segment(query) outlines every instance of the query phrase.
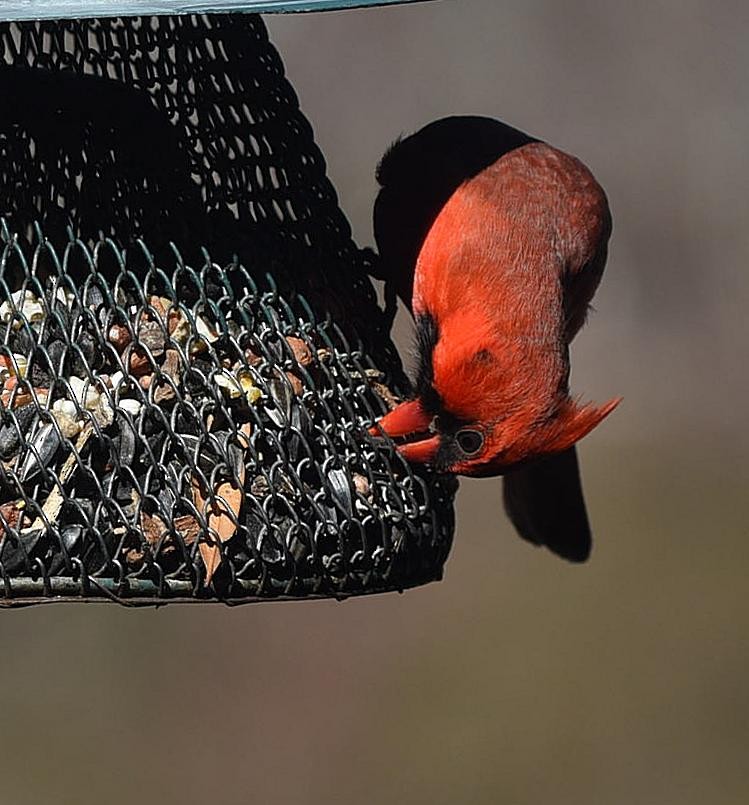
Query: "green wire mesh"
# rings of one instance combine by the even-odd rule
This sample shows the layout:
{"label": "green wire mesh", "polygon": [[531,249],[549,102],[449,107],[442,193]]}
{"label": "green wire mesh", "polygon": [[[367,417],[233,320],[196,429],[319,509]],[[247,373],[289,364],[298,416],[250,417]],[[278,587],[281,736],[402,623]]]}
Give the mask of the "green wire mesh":
{"label": "green wire mesh", "polygon": [[369,257],[355,248],[310,130],[259,18],[223,16],[93,20],[0,25],[0,94],[6,106],[0,118],[0,547],[0,605],[71,599],[110,599],[137,604],[181,600],[243,601],[361,594],[406,588],[439,578],[451,543],[453,481],[409,468],[389,443],[370,438],[366,428],[408,389],[366,271]]}

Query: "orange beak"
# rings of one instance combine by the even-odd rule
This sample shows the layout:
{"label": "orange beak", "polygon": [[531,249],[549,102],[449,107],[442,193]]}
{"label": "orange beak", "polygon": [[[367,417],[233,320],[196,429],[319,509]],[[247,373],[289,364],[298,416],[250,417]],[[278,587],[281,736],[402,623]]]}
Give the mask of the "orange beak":
{"label": "orange beak", "polygon": [[414,400],[402,403],[379,420],[374,427],[370,429],[370,435],[378,436],[383,433],[393,439],[407,439],[408,441],[396,445],[398,452],[408,461],[414,463],[427,463],[434,459],[440,444],[439,436],[429,432],[434,417],[424,410],[418,400]]}

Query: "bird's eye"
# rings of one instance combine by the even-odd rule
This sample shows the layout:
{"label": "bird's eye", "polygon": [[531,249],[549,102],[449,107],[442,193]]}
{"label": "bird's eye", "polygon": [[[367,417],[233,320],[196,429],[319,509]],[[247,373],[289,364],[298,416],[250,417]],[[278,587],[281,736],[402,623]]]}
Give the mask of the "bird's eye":
{"label": "bird's eye", "polygon": [[484,435],[479,431],[471,429],[462,429],[456,433],[455,437],[458,444],[461,449],[467,456],[471,456],[479,452],[483,446],[484,442]]}

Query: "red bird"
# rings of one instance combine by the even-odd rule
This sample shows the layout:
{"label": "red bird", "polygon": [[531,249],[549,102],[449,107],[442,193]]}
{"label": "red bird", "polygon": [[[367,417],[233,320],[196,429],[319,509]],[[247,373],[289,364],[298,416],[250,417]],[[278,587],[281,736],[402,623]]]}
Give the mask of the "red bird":
{"label": "red bird", "polygon": [[600,406],[578,404],[569,394],[569,343],[582,326],[605,265],[611,222],[606,195],[582,162],[497,121],[475,117],[440,120],[392,146],[377,169],[381,188],[375,207],[375,233],[385,276],[411,306],[416,322],[418,366],[414,398],[401,404],[381,419],[376,428],[398,441],[398,450],[410,462],[431,464],[437,471],[474,476],[505,475],[504,501],[508,514],[523,537],[573,561],[583,561],[589,556],[591,541],[574,444],[593,429],[619,402],[618,398]]}

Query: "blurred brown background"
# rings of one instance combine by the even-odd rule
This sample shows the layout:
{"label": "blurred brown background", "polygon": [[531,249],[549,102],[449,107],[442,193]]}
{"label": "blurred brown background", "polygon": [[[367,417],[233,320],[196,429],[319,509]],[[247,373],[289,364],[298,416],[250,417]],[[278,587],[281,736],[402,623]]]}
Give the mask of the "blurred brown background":
{"label": "blurred brown background", "polygon": [[[747,383],[749,63],[749,5],[742,1],[670,0],[664,2],[447,0],[413,6],[267,19],[361,245],[370,243],[374,164],[392,138],[449,113],[493,115],[581,156],[609,192],[615,225],[610,261],[592,319],[575,344],[573,390],[599,401],[623,393],[626,402],[581,447],[589,506],[598,539],[590,565],[574,568],[517,540],[502,513],[497,481],[464,482],[459,499],[456,542],[444,582],[408,593],[346,602],[128,611],[111,606],[61,606],[0,613],[0,805],[88,805],[92,803],[282,803],[290,805],[431,803],[730,805],[749,802],[749,553]],[[409,342],[402,322],[399,343]]]}

